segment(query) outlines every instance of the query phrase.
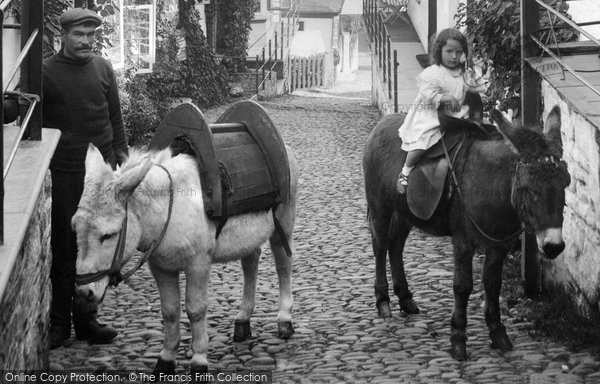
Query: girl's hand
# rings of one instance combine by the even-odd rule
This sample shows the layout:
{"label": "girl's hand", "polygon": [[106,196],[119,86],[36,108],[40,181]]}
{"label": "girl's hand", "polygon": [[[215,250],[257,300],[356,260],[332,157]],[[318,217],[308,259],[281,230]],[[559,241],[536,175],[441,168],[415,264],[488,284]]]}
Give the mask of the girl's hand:
{"label": "girl's hand", "polygon": [[450,112],[456,112],[460,111],[461,107],[460,104],[457,99],[450,95],[444,95],[440,100],[440,104],[442,105],[444,109]]}

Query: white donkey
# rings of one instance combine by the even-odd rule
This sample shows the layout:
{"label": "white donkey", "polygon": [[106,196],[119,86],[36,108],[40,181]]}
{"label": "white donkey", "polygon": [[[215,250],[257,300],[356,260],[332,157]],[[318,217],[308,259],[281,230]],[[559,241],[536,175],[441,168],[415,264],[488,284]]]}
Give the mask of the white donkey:
{"label": "white donkey", "polygon": [[[241,259],[244,278],[243,296],[234,331],[234,341],[244,340],[250,336],[250,318],[254,310],[257,269],[262,245],[269,239],[279,279],[279,306],[278,317],[279,337],[287,339],[295,332],[292,325],[291,260],[284,248],[291,245],[294,223],[298,174],[297,165],[291,150],[287,148],[290,167],[290,202],[278,206],[275,213],[283,231],[277,231],[272,211],[246,214],[230,217],[217,237],[218,222],[210,220],[205,212],[197,163],[193,157],[183,154],[173,157],[170,148],[154,153],[134,150],[125,164],[114,172],[104,161],[98,149],[90,144],[87,154],[84,192],[72,223],[77,235],[78,250],[77,269],[78,278],[77,293],[89,301],[102,301],[108,285],[120,281],[120,270],[137,250],[146,250],[149,266],[157,284],[160,295],[165,337],[162,351],[155,367],[155,372],[174,373],[177,350],[180,342],[180,298],[179,275],[182,270],[186,276],[186,312],[191,323],[193,355],[190,364],[192,372],[205,372],[207,368],[208,335],[206,322],[209,279],[212,263],[226,262]],[[278,233],[284,233],[284,241]]]}

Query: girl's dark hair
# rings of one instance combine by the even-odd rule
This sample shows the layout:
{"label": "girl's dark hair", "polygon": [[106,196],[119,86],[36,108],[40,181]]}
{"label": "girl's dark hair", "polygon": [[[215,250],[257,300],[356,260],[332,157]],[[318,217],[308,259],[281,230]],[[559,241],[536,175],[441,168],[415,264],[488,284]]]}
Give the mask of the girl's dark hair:
{"label": "girl's dark hair", "polygon": [[433,59],[435,64],[442,65],[442,59],[441,52],[444,45],[445,47],[447,40],[454,40],[458,41],[461,45],[463,49],[464,54],[468,56],[468,43],[466,38],[463,33],[456,29],[452,28],[448,28],[441,31],[438,35],[433,45],[432,52]]}

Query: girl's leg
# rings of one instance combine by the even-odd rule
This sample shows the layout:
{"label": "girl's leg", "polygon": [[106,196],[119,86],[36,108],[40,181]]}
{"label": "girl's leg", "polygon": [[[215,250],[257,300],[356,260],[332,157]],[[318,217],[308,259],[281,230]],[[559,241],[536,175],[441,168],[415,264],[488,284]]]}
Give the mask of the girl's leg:
{"label": "girl's leg", "polygon": [[405,163],[404,168],[408,168],[412,169],[420,159],[425,152],[425,150],[421,149],[416,149],[418,150],[414,150],[407,153],[407,158]]}
{"label": "girl's leg", "polygon": [[404,166],[400,174],[397,184],[397,189],[398,193],[403,194],[406,192],[406,188],[408,183],[408,177],[410,173],[416,164],[424,154],[425,150],[418,149],[418,150],[409,151],[407,154],[407,158]]}

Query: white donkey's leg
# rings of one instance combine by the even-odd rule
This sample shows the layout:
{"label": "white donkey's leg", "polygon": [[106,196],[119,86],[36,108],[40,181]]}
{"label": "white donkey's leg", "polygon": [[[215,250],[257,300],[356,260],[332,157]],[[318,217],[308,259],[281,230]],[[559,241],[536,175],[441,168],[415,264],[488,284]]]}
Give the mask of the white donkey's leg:
{"label": "white donkey's leg", "polygon": [[179,272],[168,272],[152,266],[151,270],[157,284],[160,296],[162,313],[164,322],[164,337],[163,348],[154,369],[156,376],[160,373],[170,374],[174,373],[177,351],[180,341],[180,330],[179,326],[181,309],[180,304]]}
{"label": "white donkey's leg", "polygon": [[259,248],[257,251],[242,258],[241,262],[244,278],[243,294],[239,312],[235,321],[234,334],[233,341],[243,341],[249,338],[251,335],[250,319],[254,311],[256,286],[257,281],[258,265],[261,251]]}
{"label": "white donkey's leg", "polygon": [[[276,231],[270,238],[271,249],[274,257],[279,281],[279,296],[278,325],[278,336],[284,339],[288,339],[294,334],[294,330],[292,322],[292,317],[293,299],[291,290],[292,268],[292,257],[287,255],[281,239]],[[277,211],[281,226],[285,235],[287,243],[291,249],[293,249],[292,238],[292,233],[294,225],[295,213],[293,207],[287,206],[282,206]]]}
{"label": "white donkey's leg", "polygon": [[205,373],[208,368],[208,361],[207,357],[208,345],[208,338],[206,317],[208,305],[208,291],[211,266],[207,259],[198,258],[186,271],[186,311],[190,322],[192,334],[192,349],[193,355],[190,364],[192,373]]}

